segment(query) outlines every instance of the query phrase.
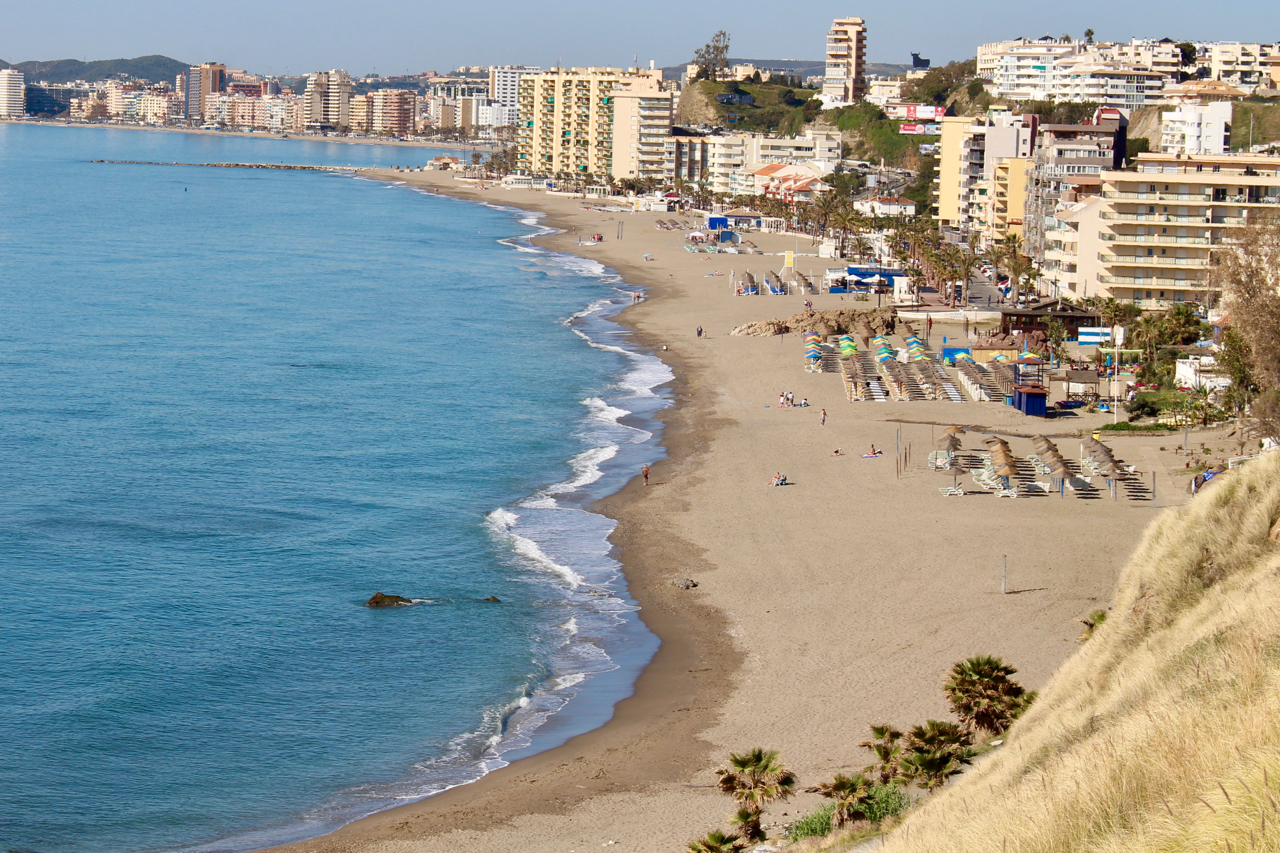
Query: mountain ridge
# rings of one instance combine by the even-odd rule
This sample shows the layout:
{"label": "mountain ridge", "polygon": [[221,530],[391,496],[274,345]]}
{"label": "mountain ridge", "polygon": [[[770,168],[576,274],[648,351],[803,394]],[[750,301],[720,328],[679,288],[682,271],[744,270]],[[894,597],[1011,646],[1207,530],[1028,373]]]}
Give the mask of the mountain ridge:
{"label": "mountain ridge", "polygon": [[153,82],[170,81],[188,68],[190,64],[162,55],[148,55],[129,59],[124,58],[88,61],[65,59],[8,63],[0,59],[0,67],[11,67],[24,73],[27,82],[69,83],[78,80],[96,82],[121,74],[132,78],[149,80]]}

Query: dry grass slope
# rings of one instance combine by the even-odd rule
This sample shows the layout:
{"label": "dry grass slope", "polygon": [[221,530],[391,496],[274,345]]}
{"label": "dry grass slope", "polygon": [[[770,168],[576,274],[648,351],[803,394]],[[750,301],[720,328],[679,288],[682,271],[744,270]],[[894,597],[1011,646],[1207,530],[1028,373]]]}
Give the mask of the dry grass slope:
{"label": "dry grass slope", "polygon": [[887,840],[882,853],[969,853],[973,851],[1151,853],[1181,851],[1280,851],[1280,546],[1270,540],[1280,515],[1280,454],[1273,454],[1213,483],[1185,507],[1167,511],[1151,525],[1121,577],[1113,612],[1093,636],[1057,673],[1028,714],[1012,728],[1004,746],[914,812]]}

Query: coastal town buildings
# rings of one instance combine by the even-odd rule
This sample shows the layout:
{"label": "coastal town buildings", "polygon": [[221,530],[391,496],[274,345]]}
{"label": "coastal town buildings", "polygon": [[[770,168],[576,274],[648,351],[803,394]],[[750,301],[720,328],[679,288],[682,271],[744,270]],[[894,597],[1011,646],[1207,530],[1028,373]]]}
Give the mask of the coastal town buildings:
{"label": "coastal town buildings", "polygon": [[1074,292],[1078,281],[1078,255],[1071,243],[1075,236],[1075,229],[1064,225],[1057,214],[1085,198],[1099,194],[1102,171],[1122,168],[1126,155],[1127,121],[1118,110],[1099,109],[1090,125],[1041,124],[1038,129],[1035,147],[1027,177],[1023,230],[1023,246],[1026,254],[1039,268],[1044,279]]}
{"label": "coastal town buildings", "polygon": [[205,103],[207,96],[222,92],[226,83],[226,68],[223,64],[207,62],[189,68],[183,81],[185,97],[184,115],[189,122],[198,123],[204,119]]}
{"label": "coastal town buildings", "polygon": [[304,126],[308,129],[328,131],[333,130],[344,130],[350,127],[350,105],[352,80],[346,71],[336,69],[328,72],[319,72],[308,75],[304,96]]}
{"label": "coastal town buildings", "polygon": [[851,103],[866,96],[865,59],[867,29],[865,21],[860,17],[836,18],[827,36],[825,54],[825,74],[822,87],[822,97],[828,103]]}
{"label": "coastal town buildings", "polygon": [[[650,69],[591,68],[555,68],[521,77],[515,147],[517,161],[521,167],[536,174],[574,173],[604,176],[613,174],[615,110],[619,96],[644,96],[660,101],[665,93],[669,116],[670,94],[663,91],[661,71]],[[634,135],[637,146],[643,124],[639,121],[643,106],[636,102]],[[629,114],[625,133],[633,134]],[[651,114],[660,111],[661,107],[653,106],[647,110]]]}
{"label": "coastal town buildings", "polygon": [[808,166],[811,174],[821,177],[834,171],[840,157],[840,135],[838,131],[825,131],[808,128],[803,135],[794,137],[760,133],[699,133],[688,128],[677,128],[663,141],[664,181],[705,182],[708,191],[732,195],[753,192],[755,170],[768,165]]}
{"label": "coastal town buildings", "polygon": [[935,217],[943,228],[966,236],[970,233],[981,233],[985,242],[993,237],[987,228],[991,211],[987,196],[994,191],[992,184],[997,164],[1008,158],[1030,158],[1039,120],[1034,116],[1023,116],[1001,111],[994,111],[988,116],[976,119],[962,116],[944,116],[940,118],[939,162],[934,182],[934,193],[937,203]]}
{"label": "coastal town buildings", "polygon": [[26,111],[25,101],[24,78],[23,73],[11,68],[0,69],[0,117],[9,118],[22,116]]}

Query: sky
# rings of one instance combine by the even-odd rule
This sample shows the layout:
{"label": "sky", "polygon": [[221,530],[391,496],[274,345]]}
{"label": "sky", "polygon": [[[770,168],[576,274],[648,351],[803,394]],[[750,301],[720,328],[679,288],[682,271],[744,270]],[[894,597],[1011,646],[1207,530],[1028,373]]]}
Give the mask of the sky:
{"label": "sky", "polygon": [[463,64],[596,65],[627,66],[654,60],[659,67],[683,63],[720,28],[730,33],[733,58],[820,60],[832,18],[856,15],[868,21],[868,61],[909,63],[913,50],[937,64],[973,56],[977,44],[1019,36],[1080,35],[1093,28],[1099,40],[1125,40],[1136,37],[1237,41],[1280,41],[1280,3],[1247,0],[1220,7],[1236,14],[1206,15],[1204,3],[1190,0],[1107,2],[1091,0],[1051,3],[1004,0],[975,4],[944,0],[864,0],[851,4],[822,0],[785,4],[772,0],[737,0],[733,3],[693,5],[686,0],[592,0],[485,0],[448,4],[393,0],[307,0],[221,0],[211,3],[146,0],[44,0],[40,3],[8,3],[0,30],[0,59],[12,62],[69,58],[91,60],[162,54],[189,63],[213,61],[263,74],[294,75],[330,68],[387,75],[434,70],[444,73]]}

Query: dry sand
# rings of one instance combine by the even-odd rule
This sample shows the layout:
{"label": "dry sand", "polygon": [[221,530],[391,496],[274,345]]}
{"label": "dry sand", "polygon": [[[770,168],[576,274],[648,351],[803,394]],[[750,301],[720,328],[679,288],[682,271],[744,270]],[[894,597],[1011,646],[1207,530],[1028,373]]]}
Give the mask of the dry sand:
{"label": "dry sand", "polygon": [[[655,465],[650,487],[635,482],[598,508],[620,522],[614,538],[645,622],[664,640],[658,656],[607,726],[453,791],[356,822],[330,835],[286,848],[295,853],[465,853],[475,851],[683,850],[687,840],[724,825],[731,803],[714,789],[714,772],[728,751],[760,746],[777,749],[807,787],[869,760],[857,745],[873,722],[908,724],[947,715],[940,687],[952,662],[977,653],[997,654],[1018,667],[1027,686],[1038,688],[1074,648],[1081,617],[1109,602],[1119,568],[1156,510],[1149,500],[1045,496],[1007,500],[985,493],[943,498],[937,490],[952,478],[926,469],[926,457],[945,424],[960,423],[1016,435],[1065,435],[1106,420],[1098,416],[1044,422],[992,403],[848,403],[838,375],[805,373],[799,337],[731,338],[728,330],[747,321],[789,316],[802,308],[800,297],[734,297],[728,270],[779,268],[782,258],[687,254],[677,233],[655,230],[653,220],[675,215],[582,210],[582,201],[525,190],[475,189],[442,173],[375,173],[369,176],[430,186],[461,197],[543,211],[564,232],[541,241],[549,247],[598,259],[649,291],[649,299],[627,310],[621,320],[674,367],[677,405],[665,414],[667,459]],[[1186,500],[1172,448],[1181,437],[1118,438],[1111,445],[1156,484],[1159,506]],[[817,803],[813,794],[771,808],[765,822],[781,824]],[[814,250],[794,237],[752,235],[765,251]],[[778,409],[782,389],[809,400],[811,408]],[[578,247],[573,231],[606,235],[601,245]],[[850,307],[834,294],[812,297],[818,308]],[[682,591],[665,583],[674,576],[697,579],[697,590]],[[894,447],[911,448],[911,462],[899,477]],[[785,472],[794,486],[766,487],[775,471]],[[798,268],[822,270],[827,262],[802,256]],[[1009,595],[1000,595],[1002,561],[1007,554]],[[1079,441],[1062,437],[1059,448],[1071,458]],[[887,453],[878,459],[860,458],[872,443]],[[1014,438],[1015,453],[1031,453],[1030,441]],[[979,448],[982,434],[968,433],[965,448]],[[933,335],[959,333],[936,325]]]}

